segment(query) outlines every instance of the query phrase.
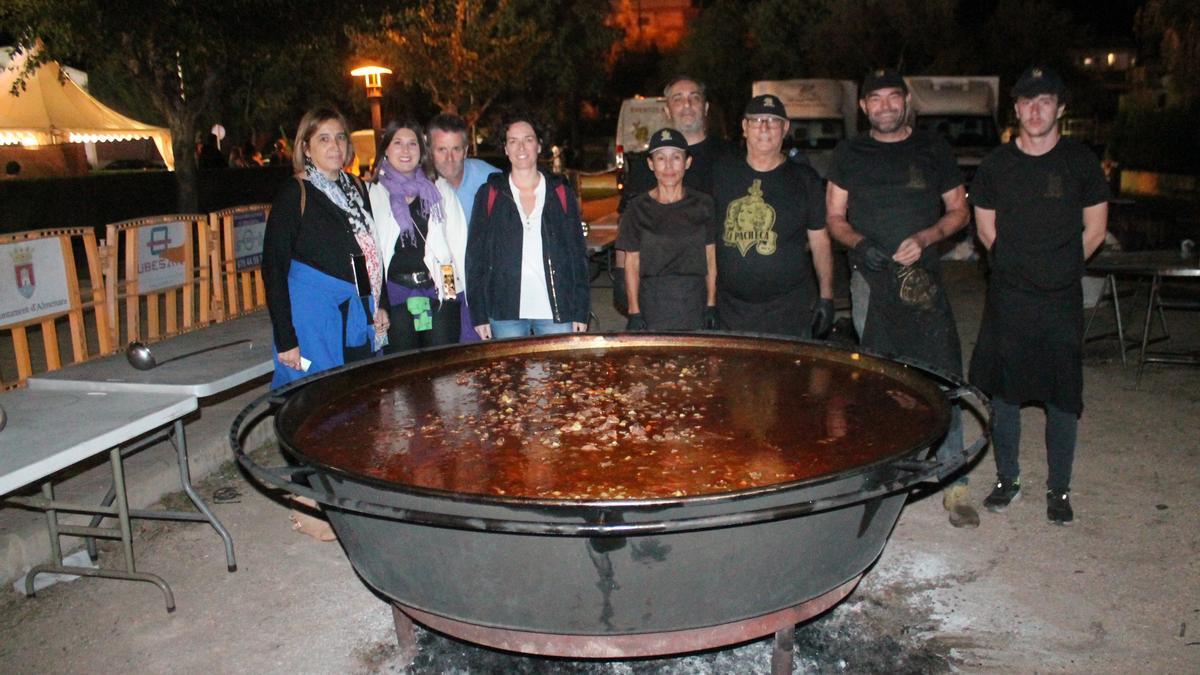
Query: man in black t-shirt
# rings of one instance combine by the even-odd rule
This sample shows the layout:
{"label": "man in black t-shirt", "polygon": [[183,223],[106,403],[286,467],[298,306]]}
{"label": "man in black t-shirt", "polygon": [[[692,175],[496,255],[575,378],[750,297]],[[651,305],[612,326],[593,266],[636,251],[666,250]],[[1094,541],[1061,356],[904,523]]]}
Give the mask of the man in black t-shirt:
{"label": "man in black t-shirt", "polygon": [[832,252],[829,235],[825,228],[823,191],[819,177],[810,167],[790,162],[780,150],[789,124],[782,101],[771,94],[754,97],[747,106],[741,127],[746,138],[746,156],[719,161],[713,171],[713,195],[720,234],[717,243],[717,308],[720,326],[730,330],[824,338],[833,324]]}
{"label": "man in black t-shirt", "polygon": [[[955,322],[942,282],[935,244],[963,228],[969,217],[961,175],[949,146],[939,135],[911,128],[906,119],[910,99],[904,80],[896,71],[881,69],[868,74],[862,85],[859,103],[871,126],[869,133],[838,143],[826,192],[826,221],[832,236],[851,250],[853,309],[863,346],[875,351],[924,363],[955,376],[962,373],[961,348]],[[965,474],[943,492],[943,503],[954,527],[978,527],[978,514],[969,502]],[[946,465],[963,450],[961,416],[955,407],[950,428],[937,453]]]}
{"label": "man in black t-shirt", "polygon": [[[691,162],[684,178],[684,187],[708,195],[712,195],[713,167],[718,159],[732,153],[729,144],[721,138],[708,135],[707,118],[709,109],[705,83],[686,75],[678,75],[667,84],[664,90],[666,101],[664,113],[668,121],[667,127],[673,128],[682,133],[688,145],[687,149]],[[629,155],[618,211],[623,214],[633,198],[654,188],[656,184],[655,177],[649,166],[649,155],[638,153]],[[620,313],[628,313],[624,277],[624,252],[618,247],[614,257],[614,303]]]}
{"label": "man in black t-shirt", "polygon": [[1045,67],[1032,67],[1023,74],[1012,90],[1020,131],[1016,140],[989,153],[976,173],[972,194],[979,237],[990,253],[990,275],[983,318],[970,369],[971,381],[990,396],[994,411],[992,442],[998,478],[984,504],[990,511],[1003,512],[1020,494],[1020,406],[1034,401],[1043,405],[1046,413],[1047,485],[1047,517],[1053,524],[1070,525],[1074,518],[1069,496],[1078,420],[1082,407],[1083,304],[1081,279],[1085,262],[1104,241],[1107,224],[1109,190],[1096,156],[1079,142],[1060,136],[1058,122],[1065,110],[1065,90],[1059,76]]}

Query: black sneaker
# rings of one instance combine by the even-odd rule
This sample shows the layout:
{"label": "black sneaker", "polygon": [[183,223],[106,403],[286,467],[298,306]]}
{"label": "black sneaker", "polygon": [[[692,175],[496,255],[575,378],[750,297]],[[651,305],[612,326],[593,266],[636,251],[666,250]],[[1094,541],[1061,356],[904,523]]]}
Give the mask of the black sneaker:
{"label": "black sneaker", "polygon": [[996,484],[991,492],[985,499],[983,503],[984,507],[989,511],[999,513],[1005,511],[1012,502],[1019,498],[1020,494],[1020,483],[1019,478],[1013,479],[998,478]]}
{"label": "black sneaker", "polygon": [[1047,516],[1050,521],[1055,524],[1065,526],[1071,525],[1073,521],[1073,512],[1069,498],[1069,491],[1064,491],[1048,490],[1046,495],[1047,501]]}

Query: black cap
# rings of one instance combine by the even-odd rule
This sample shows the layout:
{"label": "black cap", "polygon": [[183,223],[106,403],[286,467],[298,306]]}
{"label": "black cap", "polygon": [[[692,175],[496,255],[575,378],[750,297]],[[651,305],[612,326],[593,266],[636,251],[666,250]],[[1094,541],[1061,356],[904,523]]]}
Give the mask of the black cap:
{"label": "black cap", "polygon": [[888,68],[878,68],[867,73],[863,80],[860,91],[860,99],[864,99],[871,93],[877,90],[887,88],[897,88],[907,94],[908,90],[906,83],[898,71]]}
{"label": "black cap", "polygon": [[1036,65],[1026,70],[1017,81],[1011,91],[1012,98],[1031,98],[1043,94],[1053,94],[1061,98],[1065,93],[1065,88],[1062,80],[1056,72],[1044,66]]}
{"label": "black cap", "polygon": [[787,121],[787,115],[785,107],[781,100],[776,96],[769,94],[763,94],[752,98],[748,104],[745,110],[744,116],[758,116],[765,115],[778,117]]}
{"label": "black cap", "polygon": [[682,133],[672,128],[662,128],[654,133],[651,137],[649,144],[648,154],[652,154],[657,150],[663,148],[676,148],[687,152],[688,148],[688,144]]}

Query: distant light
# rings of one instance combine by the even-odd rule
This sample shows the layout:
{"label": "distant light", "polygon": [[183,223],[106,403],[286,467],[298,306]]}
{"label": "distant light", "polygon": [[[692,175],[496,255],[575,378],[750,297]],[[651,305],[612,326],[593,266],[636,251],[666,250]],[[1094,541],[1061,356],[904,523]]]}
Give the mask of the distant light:
{"label": "distant light", "polygon": [[371,65],[357,68],[351,71],[351,75],[355,77],[368,77],[374,75],[392,74],[392,70],[385,67]]}
{"label": "distant light", "polygon": [[1107,64],[1110,66],[1114,65],[1116,58],[1115,53],[1109,52],[1106,58]]}
{"label": "distant light", "polygon": [[1093,57],[1088,56],[1083,59],[1083,65],[1088,66],[1089,66],[1093,65],[1094,61]]}

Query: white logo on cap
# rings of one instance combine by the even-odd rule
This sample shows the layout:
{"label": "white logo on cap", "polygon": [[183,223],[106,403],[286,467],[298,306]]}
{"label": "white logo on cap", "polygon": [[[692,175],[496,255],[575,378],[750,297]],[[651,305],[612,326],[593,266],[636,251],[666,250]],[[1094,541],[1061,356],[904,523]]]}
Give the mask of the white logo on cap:
{"label": "white logo on cap", "polygon": [[774,99],[770,97],[766,97],[764,100],[764,107],[770,108],[775,106],[775,102],[774,104]]}
{"label": "white logo on cap", "polygon": [[660,140],[665,141],[673,140],[669,131],[663,130],[660,137]]}
{"label": "white logo on cap", "polygon": [[1043,77],[1043,72],[1040,68],[1036,68],[1032,70],[1031,75],[1035,79]]}

